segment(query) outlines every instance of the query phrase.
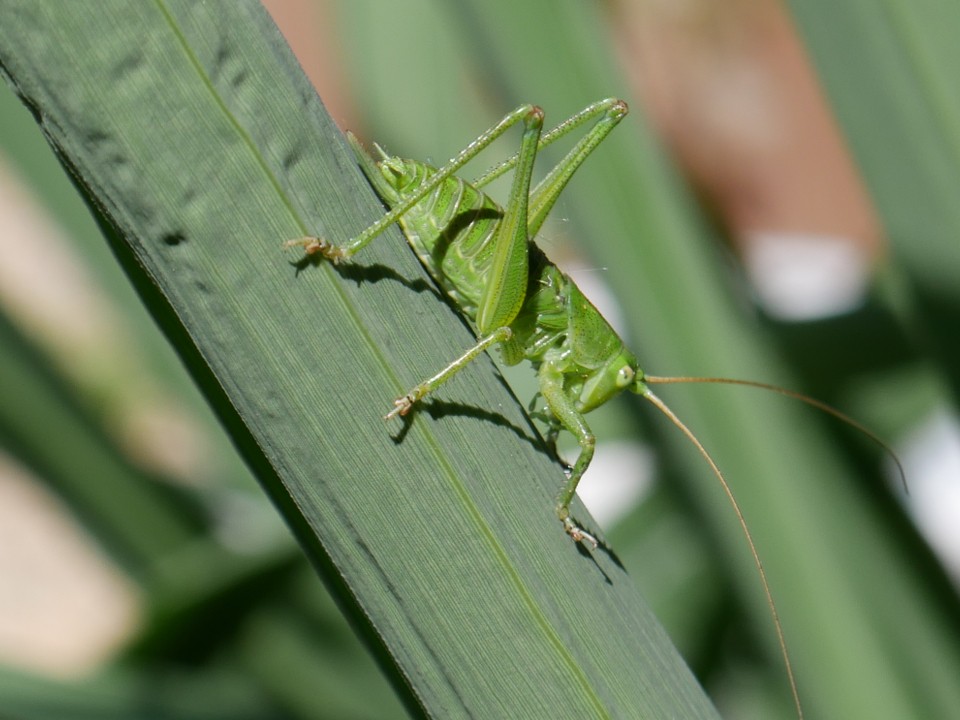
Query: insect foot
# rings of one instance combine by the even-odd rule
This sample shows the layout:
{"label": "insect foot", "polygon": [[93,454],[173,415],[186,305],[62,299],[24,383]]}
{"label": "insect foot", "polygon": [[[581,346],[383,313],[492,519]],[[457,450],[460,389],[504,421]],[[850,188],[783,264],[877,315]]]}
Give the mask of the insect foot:
{"label": "insect foot", "polygon": [[384,420],[388,421],[393,418],[407,415],[414,405],[425,393],[420,386],[406,395],[394,401],[394,408],[388,414],[384,416]]}
{"label": "insect foot", "polygon": [[570,535],[575,542],[585,541],[591,545],[592,549],[596,550],[599,544],[598,540],[592,535],[588,533],[578,526],[568,517],[562,520],[565,532]]}
{"label": "insect foot", "polygon": [[306,255],[310,256],[315,254],[319,254],[334,264],[337,264],[347,256],[341,247],[337,246],[322,238],[308,236],[298,239],[288,241],[284,243],[284,248],[288,248],[296,246],[302,246]]}

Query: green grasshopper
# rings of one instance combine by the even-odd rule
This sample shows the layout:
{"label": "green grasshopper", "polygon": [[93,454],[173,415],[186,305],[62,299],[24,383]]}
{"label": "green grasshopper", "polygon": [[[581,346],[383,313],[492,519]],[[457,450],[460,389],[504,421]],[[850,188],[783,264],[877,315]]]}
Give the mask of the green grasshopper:
{"label": "green grasshopper", "polygon": [[[499,343],[506,365],[530,361],[536,371],[553,442],[562,428],[573,434],[581,449],[555,502],[562,528],[575,540],[598,546],[598,540],[572,520],[570,508],[577,486],[594,455],[595,438],[583,416],[625,390],[635,393],[654,403],[692,442],[718,478],[736,514],[756,564],[773,617],[798,713],[802,713],[783,633],[762,564],[743,515],[721,471],[697,438],[649,388],[650,383],[683,382],[719,382],[759,387],[800,399],[855,426],[890,452],[882,441],[851,418],[815,399],[764,383],[723,378],[661,377],[646,375],[618,335],[568,276],[562,273],[532,241],[572,175],[628,112],[627,104],[611,97],[592,104],[543,135],[543,111],[537,106],[523,105],[504,117],[441,168],[389,155],[377,146],[381,159],[373,160],[353,134],[347,135],[362,171],[390,210],[381,219],[341,245],[313,236],[287,242],[286,247],[302,246],[307,256],[320,256],[336,264],[349,259],[396,221],[400,224],[409,243],[433,278],[471,321],[477,330],[478,342],[457,359],[395,401],[385,420],[406,415],[417,403],[463,369],[484,351]],[[472,183],[454,174],[518,122],[524,125],[520,151]],[[533,190],[530,186],[537,151],[592,120],[594,124]],[[480,189],[515,166],[506,208],[501,207]]]}
{"label": "green grasshopper", "polygon": [[[583,416],[626,389],[652,398],[636,358],[569,277],[560,272],[532,242],[564,187],[581,164],[628,112],[625,102],[610,98],[591,105],[542,137],[543,112],[530,104],[519,107],[469,145],[442,169],[382,153],[379,161],[372,160],[353,134],[347,134],[364,174],[391,210],[383,218],[341,246],[313,236],[286,244],[303,246],[308,255],[318,254],[335,263],[349,259],[393,223],[399,222],[410,244],[432,276],[477,328],[479,342],[450,364],[397,400],[385,419],[406,415],[416,404],[493,345],[500,344],[504,362],[510,366],[528,359],[535,367],[554,438],[561,427],[573,433],[581,450],[557,499],[556,512],[565,530],[574,540],[597,545],[597,539],[577,525],[570,515],[570,506],[578,484],[594,454],[595,438]],[[522,123],[524,130],[519,153],[472,183],[455,176],[455,172],[515,124]],[[538,150],[594,118],[598,121],[534,190],[529,187]],[[479,189],[516,165],[505,210]]]}

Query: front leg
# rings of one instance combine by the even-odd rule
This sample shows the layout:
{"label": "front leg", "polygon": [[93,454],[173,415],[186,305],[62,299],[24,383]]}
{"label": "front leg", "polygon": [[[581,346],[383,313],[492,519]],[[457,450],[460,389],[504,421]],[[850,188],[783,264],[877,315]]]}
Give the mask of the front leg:
{"label": "front leg", "polygon": [[435,375],[415,387],[405,395],[394,402],[394,408],[383,419],[388,420],[400,416],[405,416],[413,407],[420,400],[452,377],[488,348],[497,343],[509,340],[512,336],[512,330],[505,326],[499,328],[489,335],[480,339],[478,343]]}
{"label": "front leg", "polygon": [[539,373],[540,391],[550,410],[563,427],[574,435],[580,447],[580,453],[569,473],[567,480],[557,498],[556,511],[565,531],[577,542],[586,541],[595,548],[599,545],[597,539],[577,525],[570,516],[570,505],[575,495],[577,487],[594,454],[595,438],[584,418],[582,413],[578,411],[574,400],[564,388],[564,374],[561,368],[549,358],[541,365]]}

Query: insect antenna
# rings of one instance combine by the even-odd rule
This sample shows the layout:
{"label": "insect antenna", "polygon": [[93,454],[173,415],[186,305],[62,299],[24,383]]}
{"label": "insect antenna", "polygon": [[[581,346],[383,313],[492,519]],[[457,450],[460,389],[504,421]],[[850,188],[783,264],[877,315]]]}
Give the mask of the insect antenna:
{"label": "insect antenna", "polygon": [[[771,616],[774,624],[792,695],[799,720],[803,720],[803,711],[783,629],[770,587],[764,567],[740,506],[723,474],[716,463],[696,436],[674,413],[663,401],[648,388],[644,388],[640,394],[652,403],[687,437],[707,463],[718,480],[734,511],[758,572]],[[649,376],[645,376],[644,382],[654,382]]]}
{"label": "insect antenna", "polygon": [[802,402],[841,421],[857,430],[874,442],[891,458],[896,465],[901,484],[905,493],[909,494],[905,470],[900,459],[891,446],[864,425],[831,405],[810,396],[772,384],[749,380],[718,377],[703,377],[689,376],[667,377],[644,375],[644,382],[655,384],[686,383],[706,383],[736,385],[756,388],[776,393]]}

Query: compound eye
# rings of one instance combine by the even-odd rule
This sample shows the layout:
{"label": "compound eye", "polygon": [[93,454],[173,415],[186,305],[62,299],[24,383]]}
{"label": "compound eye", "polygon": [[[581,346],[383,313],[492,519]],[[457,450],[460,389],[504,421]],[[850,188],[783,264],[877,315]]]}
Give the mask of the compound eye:
{"label": "compound eye", "polygon": [[616,383],[617,387],[625,387],[633,383],[635,376],[635,370],[629,365],[625,365],[618,371]]}

